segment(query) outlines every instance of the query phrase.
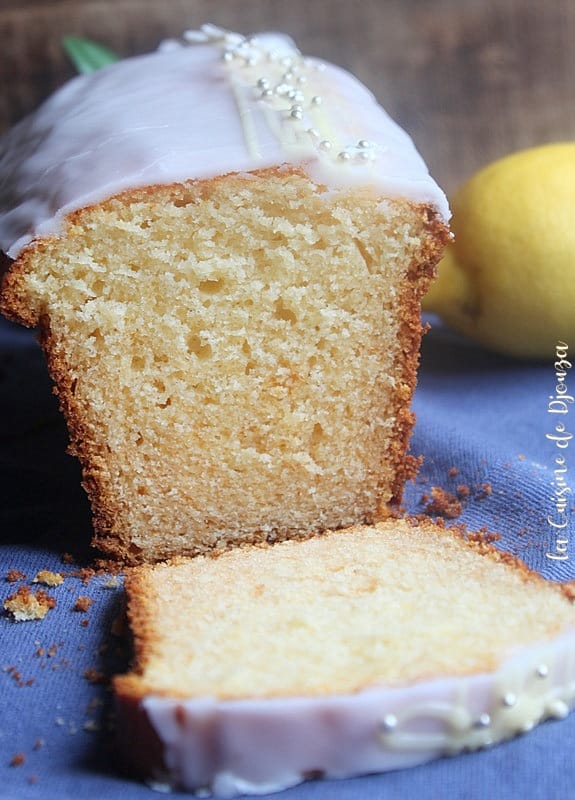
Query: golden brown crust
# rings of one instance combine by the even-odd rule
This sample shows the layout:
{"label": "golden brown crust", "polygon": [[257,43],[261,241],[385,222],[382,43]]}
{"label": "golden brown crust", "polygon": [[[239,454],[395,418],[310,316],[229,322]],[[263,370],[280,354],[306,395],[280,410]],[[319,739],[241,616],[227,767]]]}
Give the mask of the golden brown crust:
{"label": "golden brown crust", "polygon": [[419,365],[421,337],[425,331],[421,323],[421,299],[436,275],[436,268],[450,237],[449,229],[434,210],[428,206],[419,206],[427,234],[424,243],[422,258],[412,264],[406,277],[402,291],[405,307],[402,336],[402,384],[397,394],[398,400],[396,411],[396,427],[392,441],[392,460],[396,466],[396,478],[392,490],[391,507],[399,506],[406,481],[415,477],[421,464],[422,458],[406,455],[415,419],[410,407],[417,382],[417,370]]}
{"label": "golden brown crust", "polygon": [[[82,466],[82,485],[87,494],[91,504],[95,534],[92,542],[97,548],[101,542],[97,532],[106,531],[105,541],[109,541],[110,533],[113,534],[116,519],[120,510],[109,488],[108,466],[105,456],[93,440],[89,428],[85,425],[82,409],[75,401],[75,382],[74,373],[65,354],[54,340],[51,332],[49,318],[44,315],[40,320],[40,343],[45,354],[50,374],[54,383],[54,392],[58,397],[60,408],[66,419],[70,441],[68,452],[79,459]],[[128,552],[124,553],[121,545],[118,550],[113,549],[112,553],[118,556],[120,560],[127,563],[133,560]]]}

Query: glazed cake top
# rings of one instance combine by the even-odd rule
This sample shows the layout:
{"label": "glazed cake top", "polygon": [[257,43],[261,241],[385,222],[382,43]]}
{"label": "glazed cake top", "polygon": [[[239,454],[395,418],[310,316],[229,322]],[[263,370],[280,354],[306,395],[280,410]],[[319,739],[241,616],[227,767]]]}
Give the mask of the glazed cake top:
{"label": "glazed cake top", "polygon": [[357,79],[338,67],[302,56],[289,38],[274,33],[248,38],[206,25],[201,31],[185,33],[183,42],[166,42],[154,53],[120,61],[94,73],[73,78],[0,140],[0,248],[13,259],[35,238],[58,233],[64,215],[128,189],[284,165],[298,165],[315,181],[333,190],[349,186],[373,186],[380,197],[400,197],[431,204],[446,221],[450,217],[446,198],[432,178],[409,136],[378,105],[373,95]]}

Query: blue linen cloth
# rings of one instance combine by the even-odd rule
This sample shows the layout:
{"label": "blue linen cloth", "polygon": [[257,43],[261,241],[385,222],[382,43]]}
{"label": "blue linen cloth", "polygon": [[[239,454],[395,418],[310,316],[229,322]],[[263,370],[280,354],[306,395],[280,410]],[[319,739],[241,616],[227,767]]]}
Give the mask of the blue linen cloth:
{"label": "blue linen cloth", "polygon": [[[423,512],[432,485],[454,492],[464,484],[470,491],[459,519],[473,529],[483,526],[502,534],[498,546],[516,554],[551,580],[575,579],[575,533],[573,513],[575,482],[575,442],[566,437],[575,430],[575,404],[564,398],[575,393],[575,367],[558,380],[555,351],[542,363],[524,363],[484,352],[436,324],[423,343],[419,383],[413,406],[418,418],[411,449],[425,458],[418,478],[407,486],[404,505],[412,512]],[[58,603],[42,622],[17,623],[0,615],[0,798],[12,800],[60,800],[64,798],[141,800],[157,796],[149,787],[121,776],[114,763],[110,693],[98,677],[126,669],[128,656],[121,641],[109,632],[122,607],[122,588],[101,575],[84,584],[81,576],[67,576],[64,584],[49,591]],[[90,517],[76,461],[65,454],[66,432],[51,391],[41,355],[31,334],[2,321],[0,331],[0,604],[22,583],[29,584],[40,568],[69,573],[76,567],[62,562],[62,552],[72,552],[80,564],[89,562]],[[529,734],[489,750],[438,760],[414,769],[342,781],[313,781],[276,796],[290,800],[387,800],[399,798],[475,800],[518,798],[575,799],[575,714],[563,721],[545,723]],[[24,572],[28,580],[9,584],[4,577],[11,568]],[[94,601],[86,612],[72,610],[79,596]],[[575,341],[570,354],[575,362]]]}

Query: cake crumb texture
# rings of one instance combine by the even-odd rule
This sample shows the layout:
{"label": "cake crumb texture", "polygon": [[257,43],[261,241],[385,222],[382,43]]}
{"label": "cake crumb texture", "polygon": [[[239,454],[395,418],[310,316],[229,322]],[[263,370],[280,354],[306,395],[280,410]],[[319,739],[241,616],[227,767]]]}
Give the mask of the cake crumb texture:
{"label": "cake crumb texture", "polygon": [[409,406],[415,383],[421,328],[418,300],[427,287],[448,235],[446,226],[429,206],[378,198],[367,187],[328,192],[297,170],[277,169],[130,191],[65,219],[62,236],[40,240],[25,250],[3,281],[3,311],[26,325],[40,325],[42,342],[71,435],[71,450],[82,462],[84,484],[92,503],[96,546],[124,562],[154,561],[179,554],[194,555],[244,542],[273,541],[380,519],[399,501],[405,480],[413,474],[417,462],[406,454],[413,418]]}
{"label": "cake crumb texture", "polygon": [[398,686],[439,678],[491,672],[517,648],[552,639],[575,623],[575,610],[558,585],[546,582],[515,558],[496,549],[485,534],[474,535],[425,522],[394,520],[272,546],[245,547],[219,555],[131,569],[126,578],[130,622],[135,638],[134,672],[114,679],[119,697],[141,697],[147,694],[227,699],[346,695],[379,685]]}

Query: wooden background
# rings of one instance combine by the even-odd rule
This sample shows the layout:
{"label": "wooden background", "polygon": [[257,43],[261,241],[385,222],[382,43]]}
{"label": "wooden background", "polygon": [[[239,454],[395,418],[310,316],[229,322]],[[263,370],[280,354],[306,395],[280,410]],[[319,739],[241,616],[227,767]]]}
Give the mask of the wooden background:
{"label": "wooden background", "polygon": [[305,53],[329,59],[350,69],[369,85],[389,112],[411,133],[436,178],[449,193],[472,171],[492,159],[516,149],[548,141],[575,138],[575,0],[0,0],[0,132],[34,108],[47,94],[75,73],[61,50],[60,37],[67,33],[87,36],[106,44],[123,56],[153,49],[159,40],[209,21],[245,33],[276,29],[290,33]]}

